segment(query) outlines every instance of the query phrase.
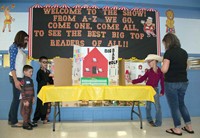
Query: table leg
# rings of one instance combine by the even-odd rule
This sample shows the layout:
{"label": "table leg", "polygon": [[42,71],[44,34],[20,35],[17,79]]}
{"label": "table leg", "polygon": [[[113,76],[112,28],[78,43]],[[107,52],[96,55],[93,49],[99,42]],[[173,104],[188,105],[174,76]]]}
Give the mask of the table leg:
{"label": "table leg", "polygon": [[138,109],[140,121],[140,128],[142,129],[143,128],[142,121],[142,116],[140,108],[140,102],[138,100]]}
{"label": "table leg", "polygon": [[60,106],[60,102],[58,102],[58,111],[59,119],[59,123],[61,121],[61,117]]}
{"label": "table leg", "polygon": [[55,102],[54,105],[54,113],[53,126],[53,131],[55,131],[55,126],[57,113],[57,109],[56,108],[57,104]]}
{"label": "table leg", "polygon": [[[133,120],[133,113],[134,113],[139,117],[140,121],[140,128],[142,129],[143,128],[142,121],[142,117],[140,107],[140,102],[138,101],[133,101],[133,103],[131,111],[131,120]],[[138,112],[135,111],[134,108],[136,102],[138,102]]]}
{"label": "table leg", "polygon": [[[53,126],[53,131],[55,131],[55,126],[57,114],[59,118],[58,118],[60,123],[61,119],[60,115],[61,117],[60,112],[60,103],[59,102],[55,102],[54,105],[54,113]],[[57,110],[58,107],[58,112]]]}

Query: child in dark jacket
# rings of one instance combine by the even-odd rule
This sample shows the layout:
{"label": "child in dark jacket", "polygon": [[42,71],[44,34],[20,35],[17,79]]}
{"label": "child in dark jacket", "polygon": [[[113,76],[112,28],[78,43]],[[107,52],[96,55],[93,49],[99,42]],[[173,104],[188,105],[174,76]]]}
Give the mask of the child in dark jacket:
{"label": "child in dark jacket", "polygon": [[[36,79],[38,84],[37,94],[38,94],[41,88],[46,85],[53,84],[53,80],[51,76],[50,77],[50,72],[47,68],[48,62],[48,58],[44,56],[41,56],[39,59],[40,64],[40,68],[37,73]],[[37,103],[35,113],[34,112],[33,124],[37,124],[37,122],[40,118],[43,122],[43,124],[45,124],[50,121],[48,119],[50,113],[51,105],[51,103],[45,103],[44,106],[42,102],[38,97],[37,99]]]}

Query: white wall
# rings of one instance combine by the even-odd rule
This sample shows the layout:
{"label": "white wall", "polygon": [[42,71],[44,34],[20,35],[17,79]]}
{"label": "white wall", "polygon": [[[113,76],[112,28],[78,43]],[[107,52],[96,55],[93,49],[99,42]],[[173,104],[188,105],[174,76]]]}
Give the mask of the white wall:
{"label": "white wall", "polygon": [[[183,48],[189,53],[192,54],[200,54],[200,19],[190,19],[180,18],[176,18],[174,19],[175,23],[175,27],[176,33],[178,37],[179,38]],[[16,19],[15,20],[11,25],[11,32],[8,32],[8,27],[7,27],[5,32],[2,32],[3,25],[5,17],[3,12],[0,12],[0,50],[8,50],[9,47],[13,42],[15,34],[20,30],[24,30],[24,31],[28,32],[28,13],[11,12],[11,16]],[[160,17],[160,30],[161,40],[166,33],[165,33],[166,29],[165,25],[166,21],[166,17]],[[164,47],[161,42],[161,52],[164,53]]]}
{"label": "white wall", "polygon": [[[177,35],[181,43],[182,48],[184,48],[188,53],[193,54],[200,54],[200,20],[198,19],[188,19],[180,18],[176,18],[174,19],[175,23],[174,22],[176,34]],[[162,43],[162,39],[166,33],[165,34],[166,28],[165,26],[166,22],[166,17],[160,17],[160,23],[161,47],[161,52],[165,53],[164,52],[164,47]]]}
{"label": "white wall", "polygon": [[26,12],[27,13],[23,12],[25,13],[19,12],[21,13],[17,12],[12,12],[10,13],[11,15],[15,20],[16,21],[12,22],[11,27],[11,32],[8,32],[8,26],[6,27],[5,32],[2,32],[3,27],[4,23],[5,17],[3,12],[0,12],[0,50],[8,50],[9,46],[13,43],[14,39],[15,36],[18,31],[23,30],[28,33],[28,13]]}

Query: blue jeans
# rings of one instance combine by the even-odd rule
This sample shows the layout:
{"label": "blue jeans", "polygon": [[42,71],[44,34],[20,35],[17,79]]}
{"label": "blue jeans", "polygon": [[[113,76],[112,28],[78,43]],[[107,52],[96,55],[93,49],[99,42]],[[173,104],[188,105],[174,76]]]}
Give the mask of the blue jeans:
{"label": "blue jeans", "polygon": [[[156,111],[155,121],[155,125],[157,126],[161,126],[162,124],[162,115],[160,101],[159,97],[160,97],[159,93],[158,88],[154,88],[156,92],[156,95],[154,96],[155,104],[154,103]],[[153,121],[151,114],[151,108],[152,102],[147,101],[146,104],[146,113],[147,121],[149,122]]]}
{"label": "blue jeans", "polygon": [[165,82],[165,92],[168,103],[171,111],[171,116],[172,114],[173,121],[175,128],[180,128],[181,126],[181,116],[182,116],[185,123],[186,124],[191,124],[191,121],[189,113],[186,106],[185,107],[184,98],[188,85],[188,82],[175,82],[171,83],[169,82]]}
{"label": "blue jeans", "polygon": [[[8,120],[11,124],[15,124],[18,123],[18,110],[20,101],[19,98],[20,94],[20,90],[18,90],[15,86],[13,78],[10,76],[9,77],[11,84],[12,82],[13,92],[13,97],[12,102],[10,108],[9,114],[8,116]],[[18,80],[20,80],[19,78]]]}

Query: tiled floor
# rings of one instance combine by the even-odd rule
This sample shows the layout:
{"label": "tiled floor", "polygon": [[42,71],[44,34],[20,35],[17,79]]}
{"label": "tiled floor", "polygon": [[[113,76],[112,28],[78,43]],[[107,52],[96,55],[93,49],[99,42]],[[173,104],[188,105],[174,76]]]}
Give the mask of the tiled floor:
{"label": "tiled floor", "polygon": [[[139,121],[125,121],[121,122],[119,121],[113,122],[115,121],[109,122],[66,122],[56,123],[56,130],[52,132],[52,123],[48,124],[45,124],[39,123],[37,128],[35,128],[31,131],[25,130],[21,128],[13,128],[7,124],[7,120],[0,120],[0,138],[162,138],[168,138],[179,137],[179,136],[172,135],[165,132],[165,130],[171,127],[172,127],[172,119],[163,119],[163,123],[162,127],[152,127],[147,124],[146,121],[143,121],[143,129],[140,129],[140,126]],[[192,123],[195,134],[189,134],[183,131],[183,135],[181,137],[182,138],[199,138],[200,136],[200,117],[193,117],[192,119]]]}

